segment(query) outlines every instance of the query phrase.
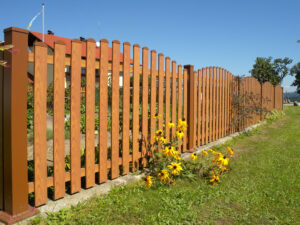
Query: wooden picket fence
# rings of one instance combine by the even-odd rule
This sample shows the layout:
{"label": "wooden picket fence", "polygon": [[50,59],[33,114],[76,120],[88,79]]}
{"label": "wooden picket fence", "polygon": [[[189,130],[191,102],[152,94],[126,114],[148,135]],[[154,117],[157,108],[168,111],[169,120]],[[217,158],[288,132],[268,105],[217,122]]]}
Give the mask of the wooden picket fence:
{"label": "wooden picket fence", "polygon": [[[254,77],[248,77],[239,81],[228,70],[218,67],[207,67],[195,71],[192,65],[181,66],[169,58],[145,47],[141,48],[138,44],[133,44],[133,55],[130,55],[131,45],[127,42],[123,43],[123,63],[120,63],[120,51],[121,45],[119,41],[112,41],[112,62],[108,58],[109,42],[103,38],[100,42],[100,59],[95,59],[96,45],[93,39],[86,40],[86,58],[82,58],[82,43],[77,39],[72,40],[72,52],[70,57],[66,56],[65,44],[59,41],[54,44],[54,55],[47,55],[47,46],[40,42],[35,43],[33,52],[27,53],[27,32],[18,28],[5,29],[5,41],[12,44],[21,50],[18,55],[7,54],[4,58],[8,60],[11,67],[0,70],[1,79],[5,80],[1,84],[9,84],[1,97],[1,101],[10,101],[12,106],[19,104],[18,112],[14,107],[7,109],[7,105],[2,106],[1,115],[15,112],[15,116],[8,117],[11,121],[10,125],[1,123],[1,135],[11,128],[11,137],[0,137],[4,143],[3,154],[9,162],[4,162],[4,174],[2,180],[13,179],[9,184],[1,183],[0,209],[10,215],[18,215],[28,210],[28,193],[34,193],[34,207],[48,203],[48,188],[53,187],[53,200],[62,198],[68,193],[73,194],[79,192],[83,188],[90,188],[96,185],[129,173],[147,165],[145,157],[147,151],[145,143],[152,143],[155,129],[162,129],[168,139],[175,134],[175,128],[168,129],[168,122],[175,122],[179,119],[187,119],[188,129],[178,151],[182,152],[193,151],[198,147],[245,128],[258,122],[265,115],[255,115],[250,119],[245,119],[238,129],[230,124],[236,115],[232,108],[231,97],[233,93],[253,93],[259,96],[260,104],[270,110],[277,109],[282,111],[282,88],[267,82],[261,85]],[[18,174],[13,167],[20,163],[19,168],[27,171],[26,141],[26,118],[21,121],[16,116],[26,114],[26,98],[17,98],[9,94],[20,96],[26,94],[26,79],[17,80],[17,77],[27,76],[27,62],[34,63],[34,179],[28,183],[27,173]],[[53,175],[47,176],[47,144],[46,129],[47,97],[47,64],[54,64],[53,153]],[[65,171],[65,130],[64,126],[65,112],[65,66],[71,66],[71,102],[70,171]],[[84,166],[81,165],[80,126],[81,67],[86,68],[85,106],[86,110],[86,124]],[[95,151],[95,70],[100,70],[99,93],[99,109],[98,152]],[[108,71],[111,71],[112,94],[111,105],[108,105]],[[21,140],[18,149],[8,143]],[[122,91],[120,96],[120,71],[123,75]],[[109,116],[111,120],[111,131],[107,131]],[[162,115],[157,124],[155,113]],[[22,133],[15,137],[16,129],[21,129]],[[70,190],[66,191],[66,182],[69,182]],[[94,161],[98,153],[99,162]],[[14,154],[23,152],[22,157]],[[14,196],[13,201],[6,195]],[[22,187],[22,193],[17,189]]]}

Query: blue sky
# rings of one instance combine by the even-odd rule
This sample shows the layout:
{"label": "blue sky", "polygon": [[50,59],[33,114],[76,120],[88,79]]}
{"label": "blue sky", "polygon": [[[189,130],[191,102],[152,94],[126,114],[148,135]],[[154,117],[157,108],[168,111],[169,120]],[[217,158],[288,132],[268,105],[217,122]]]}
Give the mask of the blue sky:
{"label": "blue sky", "polygon": [[[0,13],[1,29],[12,26],[26,28],[29,22],[39,11],[43,2],[45,3],[45,29],[54,31],[55,35],[71,38],[77,38],[81,36],[98,40],[105,38],[109,40],[129,41],[132,45],[137,42],[141,47],[146,46],[160,52],[183,65],[188,64],[194,65],[196,69],[211,65],[223,67],[237,75],[248,75],[257,56],[264,57],[272,56],[274,58],[290,57],[294,64],[300,61],[300,44],[295,42],[300,39],[300,0],[253,0],[249,1],[227,0],[215,0],[209,1],[193,0],[177,1],[155,0],[99,1],[93,0],[89,1],[65,0],[58,1],[54,0],[32,0],[28,1],[10,0],[0,7],[6,8]],[[289,87],[294,78],[289,75],[282,83],[286,90],[291,91],[296,89]],[[31,30],[42,32],[41,16],[32,25]],[[3,40],[3,32],[1,32],[0,40]]]}

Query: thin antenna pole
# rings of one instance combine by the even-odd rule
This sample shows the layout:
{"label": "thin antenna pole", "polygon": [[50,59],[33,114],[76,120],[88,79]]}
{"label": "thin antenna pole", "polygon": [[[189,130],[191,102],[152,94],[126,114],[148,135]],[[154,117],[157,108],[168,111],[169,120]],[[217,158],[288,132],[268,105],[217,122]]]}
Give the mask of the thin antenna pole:
{"label": "thin antenna pole", "polygon": [[42,40],[44,43],[44,9],[45,7],[43,2],[42,7]]}

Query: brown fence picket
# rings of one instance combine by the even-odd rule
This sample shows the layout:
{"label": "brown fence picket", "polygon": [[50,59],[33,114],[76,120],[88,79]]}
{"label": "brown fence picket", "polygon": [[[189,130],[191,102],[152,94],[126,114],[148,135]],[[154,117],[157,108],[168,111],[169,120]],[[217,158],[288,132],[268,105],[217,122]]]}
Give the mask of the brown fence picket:
{"label": "brown fence picket", "polygon": [[[183,80],[184,78],[184,89],[183,93],[184,95],[183,112],[183,120],[187,121],[187,106],[188,96],[188,92],[187,87],[188,83],[187,79],[188,79],[187,75],[188,77],[187,69],[184,69]],[[187,139],[188,141],[187,133],[189,132],[185,131],[184,133],[183,144],[183,152],[186,152],[187,148]]]}
{"label": "brown fence picket", "polygon": [[[178,65],[178,120],[181,119],[182,119],[182,111],[183,101],[182,103],[183,98],[182,91],[183,87],[183,83],[182,81],[183,77],[182,72],[182,66],[180,65]],[[178,148],[179,154],[182,150],[182,143],[180,142],[178,146]]]}
{"label": "brown fence picket", "polygon": [[148,64],[149,60],[149,50],[147,47],[143,47],[142,52],[142,66],[143,64],[142,71],[143,76],[142,83],[143,81],[142,88],[142,155],[143,159],[142,161],[143,167],[145,167],[147,163],[145,157],[146,157],[148,138],[148,102],[149,88],[148,84],[149,72]]}
{"label": "brown fence picket", "polygon": [[[165,135],[168,141],[170,140],[170,129],[168,125],[168,124],[170,121],[170,59],[171,58],[167,57],[165,59]],[[163,95],[161,92],[160,95]]]}
{"label": "brown fence picket", "polygon": [[158,58],[158,113],[160,116],[158,123],[158,129],[162,130],[163,128],[163,119],[164,115],[163,114],[164,110],[163,110],[164,86],[164,77],[163,72],[164,74],[163,68],[164,64],[163,61],[164,57],[162,53],[159,53]]}
{"label": "brown fence picket", "polygon": [[201,117],[201,113],[202,107],[201,109],[202,103],[201,105],[202,97],[202,92],[201,94],[202,86],[201,82],[202,80],[202,76],[200,68],[198,71],[198,87],[197,91],[198,95],[197,102],[197,146],[200,146],[201,140],[201,124],[202,122]]}
{"label": "brown fence picket", "polygon": [[[176,111],[177,101],[178,103],[177,96],[177,80],[176,65],[176,61],[172,61],[172,121],[175,125],[176,123],[177,121],[176,116],[177,112]],[[175,136],[176,128],[175,126],[171,129],[171,133],[172,139]]]}
{"label": "brown fence picket", "polygon": [[112,91],[111,112],[112,117],[111,122],[111,165],[112,163],[111,170],[111,179],[116,179],[119,175],[119,78],[120,70],[119,72],[120,64],[120,42],[116,40],[115,39],[112,43],[112,83]]}
{"label": "brown fence picket", "polygon": [[71,164],[70,168],[71,172],[71,194],[78,192],[81,188],[81,183],[80,170],[81,166],[80,143],[80,98],[81,76],[81,68],[80,64],[81,56],[81,43],[78,39],[73,39],[71,45],[71,100],[71,104],[70,119],[71,123],[70,127],[71,131],[70,150],[71,160]]}
{"label": "brown fence picket", "polygon": [[54,45],[54,91],[53,95],[54,99],[53,112],[53,153],[54,171],[53,175],[54,179],[54,200],[64,197],[65,193],[65,146],[64,123],[64,113],[65,91],[64,87],[65,83],[65,65],[64,61],[65,55],[65,43],[61,41],[56,41]]}
{"label": "brown fence picket", "polygon": [[150,141],[152,145],[154,142],[154,138],[156,127],[156,118],[154,118],[155,114],[157,113],[156,94],[157,84],[156,80],[157,76],[156,63],[156,52],[155,50],[151,50],[151,72],[150,70],[151,76],[151,88],[150,93],[151,97],[150,112]]}
{"label": "brown fence picket", "polygon": [[108,85],[107,87],[108,81],[108,42],[105,38],[100,41],[100,63],[99,67],[100,69],[99,92],[99,182],[102,183],[107,181],[107,172],[108,174],[107,167],[107,130],[108,108]]}
{"label": "brown fence picket", "polygon": [[201,79],[202,87],[202,102],[201,100],[202,107],[201,118],[202,116],[201,123],[201,145],[204,145],[205,141],[205,132],[206,114],[205,112],[206,108],[206,81],[205,70],[206,69],[202,68],[202,75]]}
{"label": "brown fence picket", "polygon": [[139,80],[140,74],[139,70],[140,66],[140,48],[138,44],[134,44],[133,49],[133,101],[133,114],[132,122],[133,120],[132,136],[133,148],[132,152],[133,160],[133,166],[132,164],[133,171],[136,171],[139,166],[138,159],[139,161],[139,100],[140,82],[140,78]]}
{"label": "brown fence picket", "polygon": [[34,55],[35,59],[34,70],[35,77],[34,86],[34,171],[34,178],[35,202],[35,206],[39,206],[47,202],[47,157],[46,134],[46,113],[47,83],[47,47],[44,43],[36,42],[34,46]]}
{"label": "brown fence picket", "polygon": [[207,67],[205,68],[206,80],[206,111],[205,109],[206,113],[204,114],[206,114],[205,133],[205,141],[206,145],[208,143],[210,139],[209,138],[209,128],[210,112],[210,83],[210,79],[209,68]]}
{"label": "brown fence picket", "polygon": [[122,155],[123,175],[128,174],[129,170],[129,147],[130,149],[129,141],[130,135],[129,137],[130,129],[130,115],[129,117],[130,111],[130,43],[128,42],[124,42],[126,43],[123,43],[123,92],[123,115],[122,146]]}

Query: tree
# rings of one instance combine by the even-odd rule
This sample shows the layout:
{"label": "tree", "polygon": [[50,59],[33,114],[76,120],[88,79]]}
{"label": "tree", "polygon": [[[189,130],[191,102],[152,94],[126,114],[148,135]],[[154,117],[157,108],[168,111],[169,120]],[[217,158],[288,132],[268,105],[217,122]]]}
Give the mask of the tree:
{"label": "tree", "polygon": [[295,75],[295,80],[292,84],[292,86],[296,86],[297,88],[297,93],[300,94],[300,62],[299,62],[291,68],[290,73],[291,75]]}
{"label": "tree", "polygon": [[288,75],[289,70],[290,69],[286,66],[292,63],[292,59],[290,59],[286,57],[282,59],[280,58],[274,59],[272,62],[272,57],[265,58],[263,57],[257,57],[254,66],[253,64],[253,69],[249,71],[253,77],[254,77],[259,81],[262,83],[268,81],[275,85],[280,84],[282,81],[284,77]]}

